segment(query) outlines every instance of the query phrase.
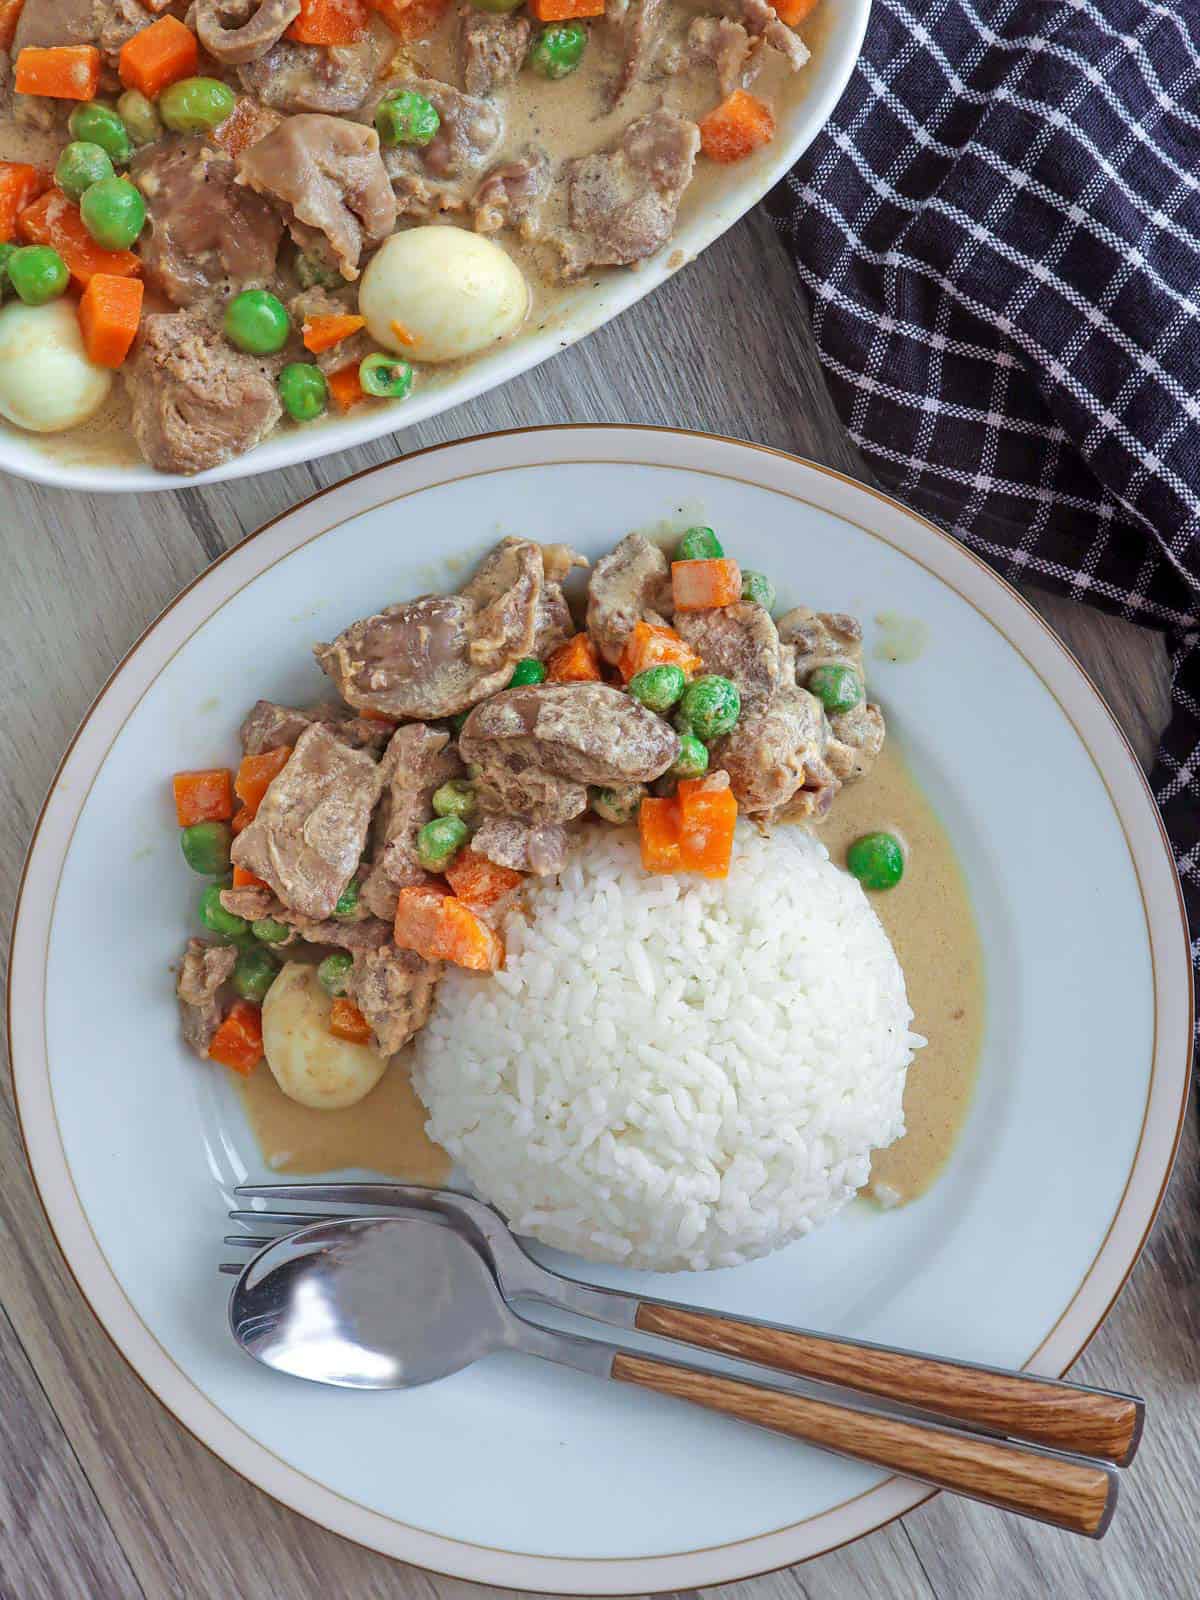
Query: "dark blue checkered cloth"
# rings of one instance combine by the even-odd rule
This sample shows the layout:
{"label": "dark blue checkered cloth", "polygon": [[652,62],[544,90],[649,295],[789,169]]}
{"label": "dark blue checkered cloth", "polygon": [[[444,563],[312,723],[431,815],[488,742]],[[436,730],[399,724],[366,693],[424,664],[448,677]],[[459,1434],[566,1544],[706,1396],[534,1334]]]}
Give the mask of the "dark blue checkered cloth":
{"label": "dark blue checkered cloth", "polygon": [[826,130],[768,202],[807,292],[827,380],[845,425],[884,485],[948,529],[1010,579],[1034,581],[1168,633],[1173,664],[1173,714],[1151,779],[1176,852],[1194,934],[1200,933],[1200,0],[1155,5],[1142,0],[940,0],[875,0],[862,59]]}

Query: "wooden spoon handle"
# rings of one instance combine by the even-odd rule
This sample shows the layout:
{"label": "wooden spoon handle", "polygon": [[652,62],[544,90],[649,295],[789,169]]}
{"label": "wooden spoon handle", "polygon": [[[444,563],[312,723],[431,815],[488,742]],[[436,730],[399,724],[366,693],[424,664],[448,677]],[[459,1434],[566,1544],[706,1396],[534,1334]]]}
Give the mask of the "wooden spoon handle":
{"label": "wooden spoon handle", "polygon": [[652,1302],[641,1302],[634,1323],[638,1329],[807,1378],[826,1381],[930,1411],[1057,1450],[1102,1458],[1124,1466],[1132,1459],[1140,1439],[1144,1409],[1139,1399],[1014,1372],[1007,1372],[804,1332],[745,1322],[731,1317]]}
{"label": "wooden spoon handle", "polygon": [[1100,1464],[1045,1454],[1003,1441],[954,1431],[939,1424],[926,1424],[854,1409],[620,1351],[612,1361],[611,1376],[619,1381],[687,1400],[850,1457],[869,1462],[965,1496],[1093,1538],[1101,1538],[1111,1519],[1117,1499],[1116,1472]]}

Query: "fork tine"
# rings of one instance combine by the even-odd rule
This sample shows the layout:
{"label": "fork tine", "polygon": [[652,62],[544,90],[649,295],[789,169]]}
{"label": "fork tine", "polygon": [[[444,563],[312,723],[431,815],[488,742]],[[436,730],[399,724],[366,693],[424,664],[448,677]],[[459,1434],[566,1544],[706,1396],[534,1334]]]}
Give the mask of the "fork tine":
{"label": "fork tine", "polygon": [[230,1221],[252,1223],[256,1225],[283,1225],[297,1227],[320,1221],[332,1221],[347,1220],[350,1213],[304,1212],[280,1212],[268,1210],[231,1210],[228,1214]]}
{"label": "fork tine", "polygon": [[258,1249],[263,1248],[278,1241],[276,1236],[258,1236],[247,1234],[231,1234],[224,1236],[222,1243],[233,1247]]}
{"label": "fork tine", "polygon": [[229,1275],[240,1276],[245,1267],[245,1263],[227,1262],[223,1262],[218,1265],[218,1273]]}
{"label": "fork tine", "polygon": [[[239,1197],[270,1199],[324,1201],[349,1186],[344,1185],[313,1183],[281,1183],[277,1184],[248,1184],[236,1186],[234,1191]],[[380,1184],[379,1188],[388,1188],[387,1184]]]}
{"label": "fork tine", "polygon": [[410,1208],[425,1194],[435,1195],[442,1192],[425,1186],[386,1182],[365,1182],[361,1183],[329,1184],[307,1183],[240,1185],[235,1187],[234,1192],[239,1198],[309,1202],[316,1204],[372,1205]]}

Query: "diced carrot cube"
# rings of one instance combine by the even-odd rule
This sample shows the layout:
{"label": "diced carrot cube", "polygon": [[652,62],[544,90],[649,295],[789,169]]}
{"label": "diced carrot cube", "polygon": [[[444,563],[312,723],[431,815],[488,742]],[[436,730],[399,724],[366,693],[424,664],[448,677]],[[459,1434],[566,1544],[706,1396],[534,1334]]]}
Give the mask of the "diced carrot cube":
{"label": "diced carrot cube", "polygon": [[239,766],[233,790],[249,814],[246,820],[251,820],[256,813],[269,785],[286,764],[292,753],[292,746],[282,746],[256,754],[244,756]]}
{"label": "diced carrot cube", "polygon": [[234,865],[232,871],[232,887],[236,888],[245,887],[267,888],[271,887],[264,880],[258,877],[247,869],[239,865]]}
{"label": "diced carrot cube", "polygon": [[20,50],[16,59],[13,85],[17,93],[67,100],[89,101],[95,98],[99,87],[101,68],[100,51],[93,45],[62,45],[43,48],[28,46]]}
{"label": "diced carrot cube", "polygon": [[52,181],[50,175],[31,165],[22,163],[0,162],[0,242],[11,242],[16,234],[18,215],[49,187]]}
{"label": "diced carrot cube", "polygon": [[677,800],[670,798],[648,798],[642,800],[638,813],[639,838],[642,863],[645,870],[652,873],[671,873],[680,870],[681,862],[680,829],[680,808]]}
{"label": "diced carrot cube", "polygon": [[366,398],[359,379],[359,364],[352,362],[326,375],[329,392],[339,410],[345,413]]}
{"label": "diced carrot cube", "polygon": [[692,611],[718,608],[732,604],[740,599],[742,586],[741,572],[737,562],[731,558],[673,562],[671,569],[673,598],[676,611]]}
{"label": "diced carrot cube", "polygon": [[127,88],[136,89],[152,100],[174,82],[195,75],[199,58],[197,37],[174,15],[165,15],[127,39],[119,51],[118,70],[121,81]]}
{"label": "diced carrot cube", "polygon": [[449,896],[443,904],[444,925],[440,941],[440,955],[442,959],[471,970],[494,972],[503,964],[504,948],[501,938],[479,918],[471,908],[458,898]]}
{"label": "diced carrot cube", "polygon": [[755,96],[739,88],[699,122],[701,150],[710,159],[723,165],[743,159],[773,138],[776,130],[775,118],[769,106]]}
{"label": "diced carrot cube", "polygon": [[361,1011],[355,1003],[346,997],[336,997],[332,1002],[329,1021],[329,1030],[335,1037],[357,1044],[368,1044],[372,1036],[372,1029]]}
{"label": "diced carrot cube", "polygon": [[229,821],[233,812],[232,773],[227,769],[210,769],[176,773],[172,781],[178,824],[183,827],[210,820]]}
{"label": "diced carrot cube", "polygon": [[821,0],[774,0],[774,8],[778,17],[788,26],[794,27],[808,18],[815,10]]}
{"label": "diced carrot cube", "polygon": [[675,630],[668,627],[638,621],[626,641],[618,662],[621,676],[626,683],[643,670],[656,665],[669,664],[678,665],[689,678],[703,669],[702,659],[688,646]]}
{"label": "diced carrot cube", "polygon": [[263,1058],[261,1009],[248,1001],[240,1000],[235,1002],[215,1033],[207,1051],[211,1059],[247,1077]]}
{"label": "diced carrot cube", "polygon": [[86,353],[90,362],[114,370],[124,363],[138,330],[143,296],[143,285],[140,279],[96,272],[90,279],[78,306],[78,319]]}
{"label": "diced carrot cube", "polygon": [[26,0],[0,0],[0,50],[11,51],[16,29],[24,4]]}
{"label": "diced carrot cube", "polygon": [[402,948],[412,949],[429,961],[447,961],[471,970],[496,971],[502,963],[504,951],[502,940],[463,901],[432,886],[412,886],[399,892],[394,928],[395,943]]}
{"label": "diced carrot cube", "polygon": [[555,22],[567,20],[591,18],[603,16],[605,12],[605,0],[529,0],[529,10],[540,22]]}
{"label": "diced carrot cube", "polygon": [[253,813],[243,804],[231,818],[231,825],[232,831],[235,836],[243,830],[253,818]]}
{"label": "diced carrot cube", "polygon": [[698,872],[710,878],[725,878],[729,873],[738,809],[735,796],[729,786],[717,787],[704,778],[679,781],[677,795],[680,812],[680,843],[681,865],[684,870]]}
{"label": "diced carrot cube", "polygon": [[340,314],[310,315],[303,320],[302,335],[305,346],[312,354],[320,354],[328,350],[365,326],[365,317],[356,314],[342,313]]}
{"label": "diced carrot cube", "polygon": [[362,38],[367,26],[367,13],[363,0],[300,0],[300,12],[286,31],[286,37],[297,42],[325,47],[352,45]]}
{"label": "diced carrot cube", "polygon": [[590,637],[585,631],[575,635],[553,651],[546,663],[546,681],[564,683],[602,681],[602,674],[598,654]]}

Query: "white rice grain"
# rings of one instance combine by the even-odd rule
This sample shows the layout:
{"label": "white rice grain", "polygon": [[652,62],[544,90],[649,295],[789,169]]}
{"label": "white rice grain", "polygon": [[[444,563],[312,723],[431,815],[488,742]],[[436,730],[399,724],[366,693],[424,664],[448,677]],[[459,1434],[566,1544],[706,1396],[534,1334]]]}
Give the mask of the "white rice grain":
{"label": "white rice grain", "polygon": [[796,1239],[836,1212],[868,1178],[871,1151],[902,1135],[904,1078],[916,1046],[901,968],[858,882],[832,865],[823,846],[801,828],[782,828],[768,839],[739,823],[734,864],[726,881],[647,876],[629,833],[591,829],[559,881],[532,884],[526,913],[509,916],[506,971],[492,980],[451,968],[439,986],[435,1012],[415,1045],[414,1083],[429,1112],[428,1132],[458,1160],[480,1194],[498,1206],[516,1231],[586,1257],[664,1271],[736,1265]]}

